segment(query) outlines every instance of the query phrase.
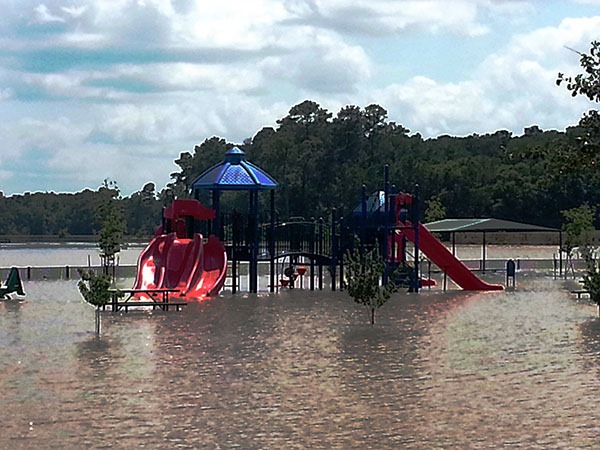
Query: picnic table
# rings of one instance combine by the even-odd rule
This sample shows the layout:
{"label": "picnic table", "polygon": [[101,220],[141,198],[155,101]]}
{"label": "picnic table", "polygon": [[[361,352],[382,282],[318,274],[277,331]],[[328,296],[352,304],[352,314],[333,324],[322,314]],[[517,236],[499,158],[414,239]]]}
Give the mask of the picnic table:
{"label": "picnic table", "polygon": [[577,295],[578,298],[581,298],[583,294],[584,295],[590,295],[590,292],[587,290],[572,290],[571,293]]}
{"label": "picnic table", "polygon": [[[123,308],[126,313],[130,307],[151,306],[153,310],[157,308],[168,311],[170,307],[175,307],[178,312],[187,302],[180,300],[170,300],[171,295],[180,293],[180,289],[155,288],[157,289],[109,289],[111,297],[110,305],[113,311],[118,311]],[[141,294],[146,296],[151,299],[149,301],[135,300],[134,297]]]}

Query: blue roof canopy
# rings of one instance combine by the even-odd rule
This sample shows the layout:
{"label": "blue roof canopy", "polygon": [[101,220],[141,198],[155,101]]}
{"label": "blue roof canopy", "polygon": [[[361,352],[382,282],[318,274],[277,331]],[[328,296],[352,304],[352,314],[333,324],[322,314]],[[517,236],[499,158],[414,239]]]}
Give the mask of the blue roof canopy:
{"label": "blue roof canopy", "polygon": [[225,153],[225,159],[220,163],[208,169],[196,178],[192,184],[192,190],[268,190],[277,188],[277,182],[269,175],[264,171],[255,165],[245,160],[245,152],[235,147]]}

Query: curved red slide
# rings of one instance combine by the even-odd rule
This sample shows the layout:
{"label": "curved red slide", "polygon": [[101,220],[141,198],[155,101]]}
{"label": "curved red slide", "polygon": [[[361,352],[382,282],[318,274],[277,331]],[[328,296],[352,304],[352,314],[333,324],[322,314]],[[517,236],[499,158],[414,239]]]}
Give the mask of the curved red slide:
{"label": "curved red slide", "polygon": [[[475,275],[466,265],[459,260],[423,225],[419,224],[418,232],[419,234],[419,248],[427,257],[450,277],[455,282],[464,290],[474,291],[503,290],[504,286],[486,283]],[[412,242],[415,242],[415,231],[411,223],[405,222],[406,228],[403,228],[397,232],[405,237]]]}
{"label": "curved red slide", "polygon": [[202,235],[198,233],[194,234],[192,239],[186,238],[178,238],[174,232],[169,234],[156,236],[142,252],[138,258],[136,279],[134,285],[134,289],[180,289],[179,297],[190,299],[200,299],[216,295],[224,284],[226,276],[227,260],[225,248],[217,237],[211,235],[205,244]]}

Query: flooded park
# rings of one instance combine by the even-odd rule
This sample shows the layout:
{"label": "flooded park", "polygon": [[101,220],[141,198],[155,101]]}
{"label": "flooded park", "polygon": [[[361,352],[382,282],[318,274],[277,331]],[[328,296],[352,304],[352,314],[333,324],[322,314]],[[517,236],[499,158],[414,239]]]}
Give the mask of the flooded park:
{"label": "flooded park", "polygon": [[[452,286],[445,292],[438,288],[415,293],[398,292],[379,310],[375,326],[368,325],[367,313],[343,291],[297,289],[234,295],[226,292],[211,300],[189,304],[181,311],[138,311],[127,313],[102,312],[102,334],[94,334],[94,309],[83,301],[74,279],[24,281],[27,297],[22,301],[0,301],[0,393],[2,399],[0,449],[158,448],[259,449],[271,448],[408,449],[437,448],[598,448],[600,444],[600,323],[596,306],[569,293],[573,280],[556,279],[546,272],[519,272],[515,289],[492,292],[465,292]],[[53,254],[49,250],[6,252],[18,264],[45,264],[44,257],[65,264],[76,264],[88,249],[67,249]],[[486,280],[504,284],[503,273],[489,273]],[[134,280],[123,279],[124,287]]]}

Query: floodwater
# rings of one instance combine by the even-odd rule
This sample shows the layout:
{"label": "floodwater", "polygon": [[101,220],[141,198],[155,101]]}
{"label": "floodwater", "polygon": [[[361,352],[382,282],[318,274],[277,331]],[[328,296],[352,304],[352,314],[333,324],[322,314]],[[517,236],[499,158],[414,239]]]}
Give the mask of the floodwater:
{"label": "floodwater", "polygon": [[425,291],[419,294],[397,293],[378,313],[376,326],[367,325],[368,315],[343,292],[288,290],[275,294],[226,294],[206,302],[190,304],[180,312],[102,313],[102,336],[94,335],[94,309],[82,301],[74,281],[38,281],[26,283],[27,300],[0,302],[0,449],[72,449],[93,448],[320,449],[525,448],[600,448],[600,323],[595,306],[571,296],[562,281],[524,274],[514,291],[480,293]]}
{"label": "floodwater", "polygon": [[[22,267],[33,266],[37,267],[60,266],[70,265],[71,266],[87,266],[88,262],[92,265],[100,265],[99,251],[97,245],[91,244],[73,244],[67,247],[63,244],[10,244],[2,243],[0,246],[0,267],[9,268],[13,266]],[[138,257],[143,248],[139,246],[131,246],[119,252],[117,257],[120,264],[135,265]]]}
{"label": "floodwater", "polygon": [[[0,243],[0,267],[9,268],[13,266],[21,267],[32,266],[44,267],[49,266],[86,266],[89,262],[93,265],[100,265],[98,246],[91,244],[75,244],[67,248],[62,244],[10,244]],[[511,259],[552,259],[558,250],[556,246],[530,245],[526,246],[486,245],[486,258],[504,260]],[[126,265],[135,265],[143,246],[135,245],[122,250],[118,255],[118,263]],[[482,257],[482,247],[478,245],[457,245],[456,254],[459,259],[478,259]]]}

